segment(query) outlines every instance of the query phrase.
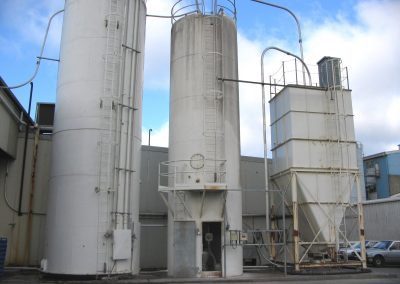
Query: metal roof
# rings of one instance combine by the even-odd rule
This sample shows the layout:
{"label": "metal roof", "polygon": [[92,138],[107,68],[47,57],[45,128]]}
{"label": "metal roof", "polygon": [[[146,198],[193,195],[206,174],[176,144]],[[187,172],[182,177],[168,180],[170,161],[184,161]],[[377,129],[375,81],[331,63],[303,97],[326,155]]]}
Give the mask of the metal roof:
{"label": "metal roof", "polygon": [[[10,89],[6,88],[2,88],[0,89],[5,91],[4,92],[9,98],[17,109],[22,112],[23,112],[25,121],[28,121],[29,124],[33,126],[35,124],[31,117],[29,116],[27,112],[16,97]],[[0,86],[8,87],[8,86],[5,82],[1,76],[0,77]]]}

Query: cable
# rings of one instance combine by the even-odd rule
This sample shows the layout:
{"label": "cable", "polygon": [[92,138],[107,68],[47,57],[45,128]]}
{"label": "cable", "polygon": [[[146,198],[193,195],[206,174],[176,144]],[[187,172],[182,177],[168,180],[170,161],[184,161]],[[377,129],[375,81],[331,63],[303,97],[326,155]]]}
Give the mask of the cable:
{"label": "cable", "polygon": [[[9,209],[15,213],[19,213],[17,209],[13,208],[7,196],[7,186],[8,168],[8,163],[6,160],[6,170],[4,179],[3,190],[3,196],[6,204]],[[44,216],[48,215],[45,213],[37,212],[33,212],[33,210],[31,213],[33,215]],[[22,215],[26,215],[30,213],[26,212],[22,212],[21,211]]]}
{"label": "cable", "polygon": [[6,160],[6,170],[4,180],[4,199],[7,206],[11,210],[16,213],[18,213],[18,210],[17,210],[11,206],[11,205],[7,197],[7,185],[8,169],[8,163]]}
{"label": "cable", "polygon": [[13,89],[22,87],[28,84],[33,81],[33,80],[36,76],[39,70],[41,59],[44,57],[42,57],[48,34],[50,26],[52,21],[55,16],[62,12],[64,12],[64,9],[58,11],[51,16],[48,22],[48,23],[44,39],[41,47],[40,54],[37,58],[36,67],[34,72],[30,79],[29,79],[25,82],[17,85],[11,86],[0,86],[0,89]]}

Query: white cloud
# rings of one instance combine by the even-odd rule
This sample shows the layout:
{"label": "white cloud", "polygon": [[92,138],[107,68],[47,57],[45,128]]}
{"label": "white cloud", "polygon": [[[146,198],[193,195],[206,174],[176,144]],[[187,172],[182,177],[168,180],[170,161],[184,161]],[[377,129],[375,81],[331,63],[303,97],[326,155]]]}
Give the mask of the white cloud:
{"label": "white cloud", "polygon": [[[8,12],[3,15],[4,19],[7,24],[9,29],[14,31],[12,38],[8,38],[8,41],[19,41],[22,46],[26,46],[26,44],[33,44],[37,47],[40,47],[42,43],[50,16],[57,11],[63,9],[64,1],[60,0],[43,0],[39,1],[29,0],[5,0],[2,9]],[[58,54],[62,22],[62,14],[54,18],[48,37],[46,51],[51,54]]]}
{"label": "white cloud", "polygon": [[[356,135],[358,140],[364,144],[364,151],[367,155],[379,152],[397,149],[396,145],[400,143],[400,121],[399,117],[400,109],[400,60],[397,56],[400,52],[400,22],[398,18],[400,14],[400,1],[362,1],[355,8],[356,22],[351,22],[341,15],[318,24],[311,21],[306,22],[303,28],[305,57],[310,67],[315,68],[315,63],[324,56],[333,56],[342,58],[344,65],[349,67],[350,87],[353,91],[353,105]],[[260,100],[256,98],[260,96],[260,88],[241,84],[240,88],[241,118],[241,142],[242,154],[249,155],[262,155],[262,125],[260,119],[261,113]],[[238,40],[239,48],[239,70],[241,79],[254,80],[259,80],[260,55],[263,48],[269,46],[259,39],[249,39],[239,34]],[[266,56],[266,75],[272,73],[280,67],[279,59],[288,59],[274,54]],[[277,46],[284,49],[288,49],[289,44],[282,42],[278,42]],[[318,82],[314,75],[313,82]],[[270,135],[269,126],[266,134]],[[268,124],[269,125],[269,114],[267,114]],[[271,43],[277,39],[270,39]]]}
{"label": "white cloud", "polygon": [[[262,129],[263,125],[262,114],[261,91],[260,85],[246,84],[239,84],[240,108],[240,114],[241,154],[249,156],[261,156],[263,152],[263,142]],[[246,38],[246,37],[239,33],[238,36],[239,70],[239,78],[243,80],[258,81],[260,80],[260,57],[263,47],[260,42],[253,42]],[[267,113],[267,118],[269,122],[269,116]]]}
{"label": "white cloud", "polygon": [[[160,128],[156,129],[152,129],[152,130],[150,134],[150,140],[151,146],[168,147],[169,137],[169,124],[167,120]],[[148,145],[149,135],[149,129],[143,128],[142,131],[142,144],[144,145]]]}
{"label": "white cloud", "polygon": [[[248,84],[242,83],[239,86],[240,98],[241,154],[249,156],[257,156],[261,157],[264,155],[262,101],[262,90],[260,85]],[[250,40],[243,32],[238,32],[238,46],[239,56],[238,60],[239,70],[239,78],[242,80],[257,81],[261,81],[261,55],[264,49],[268,47],[275,46],[285,50],[290,50],[289,43],[273,37],[266,38],[262,37]],[[291,60],[293,58],[275,50],[269,50],[264,57],[265,82],[269,82],[269,75],[274,73],[280,68],[282,61]],[[270,125],[269,101],[270,97],[270,88],[266,85],[265,92],[266,115],[265,113],[267,129],[266,133],[267,141],[268,156],[271,157],[270,146],[271,137],[269,125]],[[281,84],[284,82],[277,82]]]}
{"label": "white cloud", "polygon": [[399,75],[400,71],[400,61],[398,55],[400,51],[400,31],[399,27],[400,1],[361,1],[355,8],[357,23],[352,23],[343,18],[329,19],[322,26],[313,27],[312,23],[307,23],[306,30],[307,37],[305,41],[306,58],[315,62],[323,56],[328,55],[340,57],[349,70],[350,87],[353,91],[353,107],[357,139],[364,144],[364,153],[371,154],[389,150],[393,150],[394,145],[400,143],[400,121],[399,117],[400,109],[399,103],[400,87]]}
{"label": "white cloud", "polygon": [[[168,91],[169,87],[170,45],[171,23],[171,20],[167,18],[163,18],[147,17],[146,30],[145,70],[145,88],[155,90],[161,90]],[[173,0],[149,0],[147,3],[147,14],[154,15],[159,15],[170,16],[170,13]]]}

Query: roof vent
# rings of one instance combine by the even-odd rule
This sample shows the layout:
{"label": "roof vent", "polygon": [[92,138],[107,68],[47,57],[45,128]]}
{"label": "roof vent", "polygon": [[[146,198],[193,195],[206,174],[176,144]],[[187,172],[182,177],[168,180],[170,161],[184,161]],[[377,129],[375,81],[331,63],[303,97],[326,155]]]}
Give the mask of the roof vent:
{"label": "roof vent", "polygon": [[339,88],[342,86],[341,83],[341,66],[340,68],[341,59],[339,58],[324,56],[319,62],[318,60],[319,81],[320,87],[329,88]]}
{"label": "roof vent", "polygon": [[51,133],[53,129],[54,119],[55,104],[53,103],[37,103],[36,114],[36,122],[39,126],[41,134],[42,133]]}

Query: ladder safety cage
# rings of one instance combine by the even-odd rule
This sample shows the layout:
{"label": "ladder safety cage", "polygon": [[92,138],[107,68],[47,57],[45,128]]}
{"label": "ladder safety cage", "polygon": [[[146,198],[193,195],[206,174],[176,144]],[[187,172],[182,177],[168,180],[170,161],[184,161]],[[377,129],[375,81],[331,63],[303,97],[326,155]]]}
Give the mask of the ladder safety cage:
{"label": "ladder safety cage", "polygon": [[233,18],[236,23],[236,0],[178,0],[173,6],[171,10],[171,22],[172,24],[180,18],[188,15],[197,13],[205,15],[213,15],[224,14],[229,16]]}

